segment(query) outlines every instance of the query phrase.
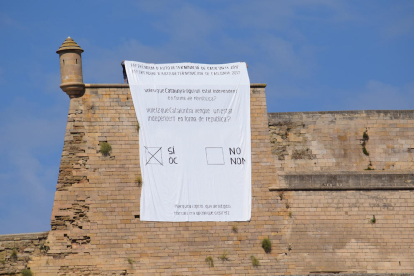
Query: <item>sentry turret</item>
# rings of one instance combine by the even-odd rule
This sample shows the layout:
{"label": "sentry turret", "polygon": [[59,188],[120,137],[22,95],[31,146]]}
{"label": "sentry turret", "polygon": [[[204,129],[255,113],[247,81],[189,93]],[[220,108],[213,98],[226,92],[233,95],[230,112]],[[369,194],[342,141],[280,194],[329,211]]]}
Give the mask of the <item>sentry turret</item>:
{"label": "sentry turret", "polygon": [[82,62],[81,53],[84,51],[72,38],[68,37],[57,51],[59,55],[60,60],[61,82],[60,86],[62,90],[68,94],[70,98],[80,97],[84,94],[85,90],[85,86],[83,82],[82,66]]}

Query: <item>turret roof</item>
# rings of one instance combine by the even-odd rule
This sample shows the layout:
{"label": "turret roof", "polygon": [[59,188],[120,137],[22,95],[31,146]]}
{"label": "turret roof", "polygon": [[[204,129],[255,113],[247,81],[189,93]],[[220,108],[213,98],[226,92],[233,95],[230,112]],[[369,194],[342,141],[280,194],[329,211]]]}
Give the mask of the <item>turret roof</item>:
{"label": "turret roof", "polygon": [[84,51],[72,38],[68,37],[63,43],[60,47],[56,52],[58,53],[62,51],[69,50],[76,50],[82,52]]}

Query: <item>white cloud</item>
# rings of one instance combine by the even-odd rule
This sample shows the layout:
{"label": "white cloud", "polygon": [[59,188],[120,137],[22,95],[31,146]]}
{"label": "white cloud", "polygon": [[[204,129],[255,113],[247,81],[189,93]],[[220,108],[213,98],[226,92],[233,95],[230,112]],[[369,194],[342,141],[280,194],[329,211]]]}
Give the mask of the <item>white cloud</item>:
{"label": "white cloud", "polygon": [[348,97],[346,103],[349,108],[355,110],[403,110],[414,109],[414,83],[409,84],[399,87],[373,80],[367,82],[366,86],[359,91],[354,97]]}
{"label": "white cloud", "polygon": [[265,37],[257,38],[257,43],[260,48],[261,58],[270,62],[274,68],[272,71],[276,73],[290,73],[290,75],[297,77],[307,77],[311,74],[311,69],[315,66],[312,55],[311,47],[306,45],[296,45],[279,37],[269,35]]}
{"label": "white cloud", "polygon": [[279,31],[293,39],[306,39],[305,37],[295,25],[299,21],[309,22],[314,21],[329,23],[334,23],[346,21],[353,21],[358,20],[358,15],[345,1],[315,0],[283,1],[267,0],[262,1],[256,1],[253,3],[250,1],[242,1],[234,5],[227,11],[222,11],[232,18],[236,24],[241,24],[241,26],[248,29],[269,30]]}
{"label": "white cloud", "polygon": [[1,12],[0,15],[0,29],[3,28],[9,28],[24,29],[23,25],[21,24],[17,21],[7,14],[3,12]]}
{"label": "white cloud", "polygon": [[412,13],[409,17],[407,17],[399,18],[389,24],[383,28],[382,33],[385,37],[389,38],[393,38],[407,36],[414,36],[414,18]]}
{"label": "white cloud", "polygon": [[[123,41],[116,49],[104,49],[89,44],[88,53],[93,52],[93,57],[84,62],[85,81],[103,79],[112,82],[122,82],[121,68],[119,64],[122,59],[129,59],[157,63],[193,61],[196,56],[199,62],[212,63],[232,62],[238,59],[250,63],[248,59],[252,61],[250,65],[253,66],[257,63],[272,63],[271,74],[275,75],[281,73],[298,78],[309,77],[316,66],[314,50],[314,46],[302,41],[306,40],[291,23],[295,18],[301,5],[294,5],[276,1],[261,1],[253,5],[249,2],[231,6],[224,6],[222,10],[211,11],[203,10],[197,6],[182,2],[170,5],[168,1],[160,3],[148,2],[138,3],[138,7],[154,15],[153,26],[159,31],[166,33],[168,37],[163,44],[156,46],[148,46],[137,40]],[[249,39],[232,37],[229,30],[238,29],[242,32],[245,27],[262,30],[258,33],[249,34]],[[334,5],[324,1],[313,1],[313,5],[326,6],[332,10]],[[284,31],[290,39],[271,33],[275,28]],[[306,7],[311,6],[306,2],[302,2]]]}
{"label": "white cloud", "polygon": [[414,1],[393,1],[385,2],[380,5],[375,2],[364,2],[368,3],[365,14],[366,21],[364,23],[373,26],[375,29],[383,39],[392,39],[408,37],[414,37],[414,20],[413,16],[414,10]]}
{"label": "white cloud", "polygon": [[214,13],[209,13],[198,8],[192,5],[186,5],[174,10],[174,12],[169,12],[163,19],[166,21],[155,21],[154,26],[159,30],[173,35],[171,40],[177,40],[184,44],[193,43],[198,44],[196,38],[206,37],[221,27],[223,23],[221,18],[214,15]]}
{"label": "white cloud", "polygon": [[136,2],[136,6],[141,10],[148,12],[161,12],[170,10],[183,5],[185,2],[181,0],[172,1],[168,0],[159,0],[157,1],[140,1]]}
{"label": "white cloud", "polygon": [[[267,87],[267,102],[270,112],[315,111],[355,110],[414,110],[414,83],[410,83],[400,86],[393,85],[374,80],[370,80],[362,87],[356,87],[346,90],[333,87],[307,87],[300,84],[281,84],[277,83],[271,87]],[[268,93],[271,89],[272,93]]]}

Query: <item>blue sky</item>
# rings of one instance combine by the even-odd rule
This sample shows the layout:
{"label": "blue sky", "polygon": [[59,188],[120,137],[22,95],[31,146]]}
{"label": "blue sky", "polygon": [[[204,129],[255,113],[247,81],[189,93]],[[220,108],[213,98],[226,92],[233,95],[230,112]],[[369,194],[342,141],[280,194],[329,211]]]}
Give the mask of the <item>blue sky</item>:
{"label": "blue sky", "polygon": [[45,231],[50,230],[50,218],[63,143],[69,99],[59,88],[60,81],[58,56],[55,52],[67,37],[71,36],[85,51],[83,55],[84,83],[123,83],[120,61],[127,60],[157,63],[181,62],[210,63],[247,62],[251,82],[267,83],[268,112],[386,109],[414,109],[414,1],[384,1],[376,0],[354,1],[313,0],[299,1],[256,0],[244,1],[207,0],[203,1],[75,1],[0,1],[0,89],[2,98],[0,105],[0,234]]}

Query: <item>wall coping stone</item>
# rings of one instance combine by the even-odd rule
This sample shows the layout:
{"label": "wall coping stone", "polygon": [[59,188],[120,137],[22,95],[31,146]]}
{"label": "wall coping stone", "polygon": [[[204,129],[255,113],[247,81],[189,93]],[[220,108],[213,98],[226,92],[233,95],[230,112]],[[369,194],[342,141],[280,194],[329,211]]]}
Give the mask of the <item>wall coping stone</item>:
{"label": "wall coping stone", "polygon": [[40,237],[46,237],[49,233],[49,231],[45,231],[47,232],[40,232],[28,233],[14,234],[10,234],[0,235],[0,241],[9,241],[33,239],[37,239]]}

